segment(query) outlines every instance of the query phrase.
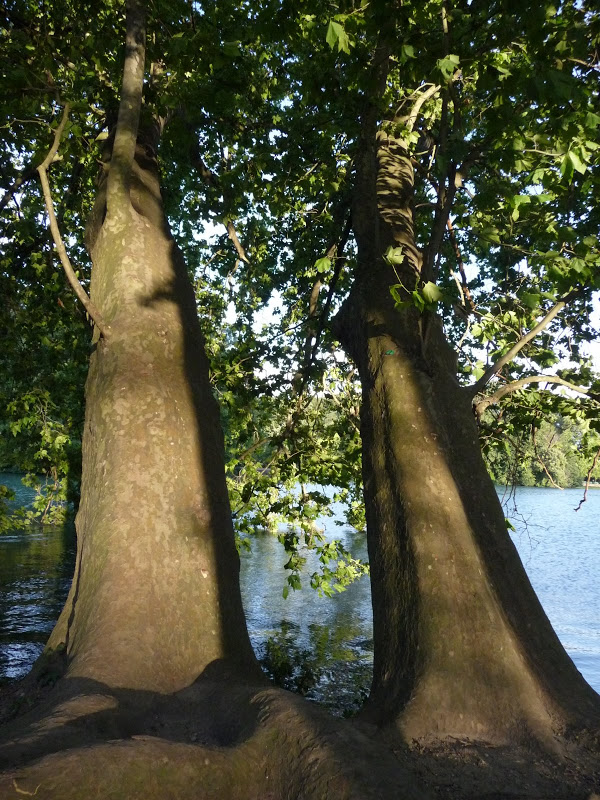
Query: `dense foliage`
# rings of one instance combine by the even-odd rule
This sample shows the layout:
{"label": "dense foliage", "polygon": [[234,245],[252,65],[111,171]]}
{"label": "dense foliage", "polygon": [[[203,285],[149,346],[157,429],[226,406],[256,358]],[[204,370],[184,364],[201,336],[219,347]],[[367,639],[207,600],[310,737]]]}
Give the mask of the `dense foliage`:
{"label": "dense foliage", "polygon": [[[600,282],[597,204],[599,168],[598,59],[600,16],[591,3],[522,4],[517,10],[501,2],[407,3],[392,9],[386,3],[320,3],[207,4],[155,1],[149,5],[150,62],[144,105],[165,125],[160,153],[166,210],[196,283],[197,297],[225,431],[232,510],[242,543],[259,527],[276,531],[289,551],[290,587],[299,587],[304,545],[319,550],[323,566],[311,583],[326,594],[345,585],[365,570],[338,546],[323,538],[313,522],[331,503],[318,486],[337,486],[351,524],[362,528],[358,382],[335,342],[334,316],[347,292],[356,252],[350,228],[350,195],[375,53],[385,45],[393,62],[378,113],[392,136],[403,135],[415,167],[417,243],[424,249],[425,277],[413,286],[396,286],[397,302],[439,312],[457,353],[461,381],[475,384],[484,445],[496,480],[574,485],[584,481],[600,445],[600,387],[584,348],[596,335],[591,313]],[[0,468],[26,471],[32,484],[43,476],[33,514],[43,521],[56,518],[76,500],[88,334],[84,317],[68,289],[43,222],[44,209],[35,169],[45,156],[67,101],[72,104],[67,129],[50,176],[59,225],[82,283],[87,286],[89,267],[84,228],[94,200],[96,172],[117,110],[124,8],[117,2],[15,0],[6,4],[1,31],[4,93],[0,109],[4,142],[0,163],[4,219],[1,237],[0,384],[1,427]],[[544,416],[558,413],[561,422],[543,423]],[[392,264],[403,255],[392,250],[386,256]]]}

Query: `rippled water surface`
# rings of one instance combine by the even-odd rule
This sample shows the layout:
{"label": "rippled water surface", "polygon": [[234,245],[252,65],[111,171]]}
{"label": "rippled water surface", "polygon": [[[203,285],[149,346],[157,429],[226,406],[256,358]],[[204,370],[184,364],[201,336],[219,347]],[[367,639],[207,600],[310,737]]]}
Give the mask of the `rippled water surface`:
{"label": "rippled water surface", "polygon": [[507,514],[517,529],[512,535],[533,586],[561,641],[578,668],[595,689],[600,693],[600,489],[589,489],[587,500],[578,511],[574,511],[582,497],[583,489],[563,489],[519,488],[515,497],[516,511],[512,500],[507,502]]}
{"label": "rippled water surface", "polygon": [[[588,682],[600,693],[600,489],[590,490],[588,500],[577,514],[574,510],[582,495],[581,490],[521,489],[507,503],[507,514],[515,526],[514,539],[531,580],[561,641]],[[251,553],[242,555],[241,586],[252,641],[259,654],[264,656],[267,639],[275,635],[298,653],[318,653],[321,676],[311,694],[337,705],[359,701],[357,686],[367,687],[372,651],[372,623],[369,583],[365,577],[334,599],[321,598],[311,589],[290,593],[286,601],[282,596],[285,556],[282,546],[273,538],[264,534],[255,539]],[[74,562],[74,537],[72,529],[47,528],[35,531],[19,531],[0,535],[0,679],[20,676],[28,670],[42,648],[66,597]],[[320,521],[329,536],[342,538],[355,555],[366,556],[364,537],[352,530],[337,527],[331,518]],[[20,490],[17,476],[0,475],[0,481]],[[317,566],[309,557],[306,570],[307,578]]]}

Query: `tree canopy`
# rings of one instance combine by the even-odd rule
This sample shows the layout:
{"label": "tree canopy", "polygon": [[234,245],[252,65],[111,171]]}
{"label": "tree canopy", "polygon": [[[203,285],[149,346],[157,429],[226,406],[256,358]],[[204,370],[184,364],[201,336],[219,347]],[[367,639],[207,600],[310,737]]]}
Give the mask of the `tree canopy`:
{"label": "tree canopy", "polygon": [[[356,251],[349,223],[351,183],[361,145],[360,122],[374,78],[370,63],[383,24],[397,31],[393,45],[386,41],[392,63],[378,108],[386,130],[403,136],[415,167],[415,235],[427,263],[420,283],[392,288],[398,303],[439,312],[458,354],[460,379],[475,386],[478,413],[489,407],[485,423],[517,436],[550,411],[587,417],[597,431],[597,390],[584,345],[596,336],[590,317],[598,271],[596,192],[598,135],[596,46],[598,21],[594,10],[578,3],[508,11],[500,3],[388,8],[364,4],[336,9],[281,3],[223,7],[156,2],[149,13],[149,71],[144,103],[165,125],[160,154],[166,209],[197,285],[197,295],[227,436],[233,506],[241,531],[278,517],[303,524],[325,500],[314,493],[289,494],[295,484],[335,484],[348,493],[352,521],[360,493],[356,376],[336,350],[330,323],[347,292]],[[4,465],[65,480],[69,472],[76,490],[86,338],[82,317],[58,270],[49,235],[40,225],[43,206],[35,169],[46,155],[66,102],[72,106],[57,158],[49,169],[59,226],[84,286],[90,273],[83,232],[93,203],[95,171],[119,98],[121,4],[104,3],[97,15],[83,5],[15,3],[7,7],[3,36],[5,145],[2,168],[5,220],[3,281],[5,285],[3,373]],[[561,381],[589,392],[578,400],[558,389]],[[585,444],[591,460],[599,445],[589,436]],[[404,257],[392,247],[389,262]],[[45,489],[40,504],[42,514],[49,498]]]}

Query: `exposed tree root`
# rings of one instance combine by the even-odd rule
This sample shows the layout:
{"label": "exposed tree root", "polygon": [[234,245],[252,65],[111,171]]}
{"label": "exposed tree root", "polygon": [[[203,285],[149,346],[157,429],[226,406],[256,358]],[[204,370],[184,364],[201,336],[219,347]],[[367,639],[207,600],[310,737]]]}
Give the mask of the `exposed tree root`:
{"label": "exposed tree root", "polygon": [[428,794],[398,757],[350,723],[330,718],[324,711],[282,690],[201,679],[189,688],[170,696],[110,689],[90,682],[62,680],[38,709],[31,711],[6,726],[0,753],[0,798],[16,798],[26,792],[45,800],[84,800],[97,797],[106,800],[145,800],[173,798],[179,800],[291,799],[428,798]]}
{"label": "exposed tree root", "polygon": [[[561,760],[533,748],[496,747],[451,739],[426,748],[414,744],[410,750],[400,742],[397,731],[329,717],[323,710],[290,693],[268,687],[245,684],[219,667],[224,678],[216,681],[210,671],[191,686],[173,695],[115,689],[89,681],[62,678],[37,706],[4,725],[0,747],[0,800],[34,797],[44,800],[154,800],[326,800],[413,799],[441,798],[445,800],[485,798],[489,800],[591,800],[600,787],[597,750],[574,742],[563,744]],[[4,702],[10,701],[10,692],[5,692]]]}

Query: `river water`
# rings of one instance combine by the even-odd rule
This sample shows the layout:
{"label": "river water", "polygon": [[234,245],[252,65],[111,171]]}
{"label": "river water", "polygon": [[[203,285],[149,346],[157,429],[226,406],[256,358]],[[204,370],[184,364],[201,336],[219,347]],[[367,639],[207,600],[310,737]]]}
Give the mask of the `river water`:
{"label": "river water", "polygon": [[[267,534],[254,538],[251,553],[241,553],[241,587],[252,643],[269,671],[290,688],[298,688],[334,709],[358,707],[368,688],[372,657],[372,619],[368,578],[362,578],[343,593],[331,598],[320,598],[308,585],[308,576],[318,567],[309,556],[306,568],[306,588],[283,597],[285,552],[277,540]],[[516,530],[512,535],[531,581],[563,645],[587,681],[600,693],[600,490],[590,490],[587,502],[575,513],[582,491],[519,487],[512,498],[506,498],[506,511]],[[24,675],[42,649],[67,595],[74,562],[74,530],[49,527],[40,530],[16,531],[0,535],[0,681]],[[329,538],[339,537],[355,555],[366,557],[365,538],[353,530],[335,526],[335,513],[339,511],[333,503],[334,517],[320,520]],[[18,476],[0,474],[0,481],[17,490],[22,502],[27,500],[27,490],[21,489]]]}

